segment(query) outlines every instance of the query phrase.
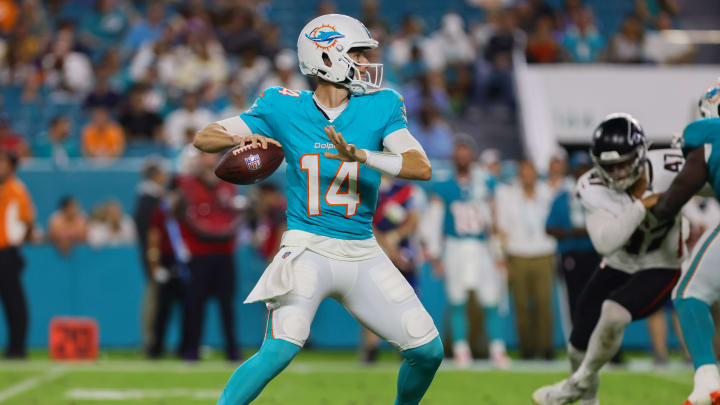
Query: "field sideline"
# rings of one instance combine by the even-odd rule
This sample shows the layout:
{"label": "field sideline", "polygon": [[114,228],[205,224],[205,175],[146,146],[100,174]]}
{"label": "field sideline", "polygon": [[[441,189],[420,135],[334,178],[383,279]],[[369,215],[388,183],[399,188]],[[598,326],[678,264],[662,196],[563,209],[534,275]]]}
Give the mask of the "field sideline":
{"label": "field sideline", "polygon": [[[235,366],[221,361],[208,361],[192,364],[171,360],[151,362],[142,360],[102,360],[94,364],[59,364],[44,360],[33,360],[25,362],[0,362],[0,405],[91,405],[102,404],[207,405],[214,404],[219,393]],[[395,391],[395,378],[399,362],[389,355],[375,367],[360,366],[351,356],[309,352],[301,354],[297,360],[267,388],[254,404],[331,405],[388,405],[392,403]],[[422,405],[465,404],[503,405],[530,404],[529,395],[535,388],[563,377],[567,366],[563,361],[548,363],[519,362],[511,372],[491,371],[486,362],[479,362],[470,370],[456,371],[447,360],[441,368]],[[603,405],[618,405],[646,403],[681,404],[692,387],[692,371],[678,363],[664,371],[653,371],[647,361],[633,361],[627,370],[607,370],[602,376],[601,400]]]}

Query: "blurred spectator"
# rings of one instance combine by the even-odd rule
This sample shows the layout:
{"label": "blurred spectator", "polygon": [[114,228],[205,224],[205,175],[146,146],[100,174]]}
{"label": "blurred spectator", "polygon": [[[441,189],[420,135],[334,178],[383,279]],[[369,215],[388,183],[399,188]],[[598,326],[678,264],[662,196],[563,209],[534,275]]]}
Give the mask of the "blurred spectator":
{"label": "blurred spectator", "polygon": [[236,279],[234,255],[236,235],[241,219],[233,204],[235,193],[235,186],[221,181],[214,175],[214,169],[219,158],[217,154],[199,153],[190,174],[179,176],[176,180],[177,189],[181,199],[178,221],[182,238],[191,256],[189,263],[189,304],[187,348],[184,357],[188,360],[197,360],[203,333],[205,306],[209,297],[214,295],[218,298],[224,333],[226,355],[229,360],[239,360],[239,355],[235,334],[234,302]]}
{"label": "blurred spectator", "polygon": [[527,51],[526,49],[528,62],[535,63],[552,63],[560,61],[561,55],[561,49],[559,44],[557,43],[553,34],[553,21],[552,16],[546,15],[542,15],[537,19],[533,30],[528,39]]}
{"label": "blurred spectator", "polygon": [[117,201],[112,200],[97,207],[89,222],[87,240],[88,244],[94,247],[129,245],[135,242],[136,238],[136,234],[134,224],[132,218],[124,212],[121,204]]}
{"label": "blurred spectator", "polygon": [[680,8],[676,0],[635,0],[635,13],[647,27],[652,27],[656,25],[659,17],[663,13],[671,17],[675,16],[679,13]]}
{"label": "blurred spectator", "polygon": [[[174,259],[173,251],[165,252],[162,258],[157,254],[159,250],[154,250],[152,255],[148,254],[149,250],[148,241],[152,219],[166,191],[168,175],[161,161],[154,159],[150,159],[145,163],[142,173],[143,180],[138,187],[138,194],[134,208],[134,220],[139,245],[140,259],[146,278],[147,284],[144,297],[141,316],[144,347],[148,350],[155,341],[154,330],[157,295],[157,285],[153,276],[153,269],[150,264],[151,255],[155,265],[159,260],[167,267],[167,262]],[[160,249],[159,235],[156,234],[155,248]]]}
{"label": "blurred spectator", "polygon": [[156,0],[149,3],[144,17],[133,24],[128,31],[123,42],[124,53],[131,52],[148,42],[154,41],[161,37],[165,29],[165,25],[163,20],[165,11],[165,7],[162,0]]}
{"label": "blurred spectator", "polygon": [[227,21],[218,28],[218,38],[224,49],[232,57],[242,54],[245,49],[255,46],[259,43],[264,42],[264,38],[257,29],[258,24],[255,13],[248,9],[236,7],[229,11],[230,15],[227,17]]}
{"label": "blurred spectator", "polygon": [[620,32],[614,35],[611,41],[609,49],[608,58],[610,62],[621,63],[641,63],[645,61],[644,52],[644,28],[642,22],[635,15],[630,15],[624,19]]}
{"label": "blurred spectator", "polygon": [[516,320],[521,359],[539,358],[552,359],[554,355],[552,340],[552,292],[554,269],[555,240],[545,233],[545,224],[552,202],[553,194],[547,185],[538,181],[536,172],[531,162],[526,160],[518,163],[518,179],[514,184],[500,187],[497,192],[496,203],[499,230],[506,253],[510,286],[516,310]]}
{"label": "blurred spectator", "polygon": [[579,63],[595,63],[599,58],[606,45],[606,41],[594,25],[592,13],[589,8],[583,8],[575,11],[572,15],[572,19],[573,23],[567,28],[563,36],[562,43],[563,48],[571,61]]}
{"label": "blurred spectator", "polygon": [[65,116],[57,116],[51,120],[49,129],[35,137],[35,142],[33,146],[33,155],[38,158],[51,158],[56,165],[61,166],[65,166],[69,163],[69,159],[76,158],[81,156],[80,146],[76,138],[71,136],[71,121]]}
{"label": "blurred spectator", "polygon": [[379,11],[379,2],[376,0],[362,0],[362,15],[360,19],[376,38],[377,36],[376,31],[381,30],[386,33],[389,32],[390,26],[389,22],[383,17]]}
{"label": "blurred spectator", "polygon": [[69,255],[73,247],[78,244],[85,243],[87,239],[87,219],[80,206],[73,196],[66,196],[61,199],[59,205],[59,209],[51,215],[48,225],[48,233],[49,241],[57,248],[61,255],[65,256]]}
{"label": "blurred spectator", "polygon": [[447,65],[468,64],[475,58],[475,51],[470,39],[465,30],[464,23],[462,17],[456,13],[448,13],[443,16],[440,30],[434,33],[431,38],[434,47],[426,51],[433,52],[437,50],[443,59],[438,63],[440,68]]}
{"label": "blurred spectator", "polygon": [[12,30],[16,33],[19,29],[26,30],[29,35],[36,43],[38,50],[45,49],[50,38],[52,28],[50,20],[43,4],[40,0],[22,0],[20,3],[19,17],[18,18],[19,24]]}
{"label": "blurred spectator", "polygon": [[147,335],[148,339],[146,349],[148,357],[154,359],[160,358],[164,352],[166,331],[172,310],[173,304],[178,303],[181,309],[182,330],[177,352],[182,357],[187,351],[187,340],[191,333],[189,332],[188,283],[189,272],[187,265],[189,255],[180,235],[176,216],[177,212],[177,196],[168,196],[160,200],[153,211],[147,234],[147,248],[143,250],[147,261],[149,273],[148,293],[146,297],[146,324],[150,329]]}
{"label": "blurred spectator", "polygon": [[24,266],[24,260],[20,253],[19,248],[29,237],[32,231],[35,216],[32,199],[23,183],[15,177],[15,172],[18,162],[17,157],[6,151],[0,151],[0,219],[0,282],[0,295],[5,313],[8,333],[7,347],[4,353],[6,358],[23,358],[27,356],[28,310],[21,278],[21,272]]}
{"label": "blurred spectator", "polygon": [[0,0],[0,30],[3,34],[7,34],[11,32],[15,26],[18,18],[19,13],[19,9],[14,0]]}
{"label": "blurred spectator", "polygon": [[97,79],[96,83],[90,94],[85,99],[83,107],[90,110],[96,107],[103,107],[111,111],[115,111],[115,109],[120,103],[121,99],[120,95],[111,88],[110,87],[108,81],[109,79],[106,73],[98,71],[96,75]]}
{"label": "blurred spectator", "polygon": [[280,51],[275,57],[275,72],[268,75],[263,81],[258,89],[264,90],[270,87],[279,86],[290,89],[297,90],[309,90],[308,80],[297,71],[298,59],[295,51],[286,48]]}
{"label": "blurred spectator", "polygon": [[[690,39],[687,33],[681,30],[677,30],[673,34],[675,40],[671,41],[666,36],[664,31],[672,29],[672,21],[670,15],[662,11],[658,16],[656,20],[655,30],[646,32],[643,52],[645,57],[652,62],[663,64],[672,64],[689,63],[693,61],[697,53],[697,49]],[[677,40],[683,38],[686,40]]]}
{"label": "blurred spectator", "polygon": [[[601,258],[596,252],[586,231],[584,210],[575,190],[575,184],[562,188],[554,199],[545,225],[547,233],[557,239],[557,245],[559,256],[559,273],[565,284],[570,325],[564,325],[567,334],[571,329],[573,316],[580,293],[582,291],[600,262]],[[583,152],[574,152],[571,157],[571,167],[575,181],[586,172],[592,168],[592,163],[587,153]]]}
{"label": "blurred spectator", "polygon": [[0,114],[0,150],[11,153],[19,157],[26,157],[30,156],[30,150],[24,138],[20,135],[15,133],[10,126],[10,121],[8,116],[4,114]]}
{"label": "blurred spectator", "polygon": [[94,6],[83,13],[80,23],[79,36],[84,45],[91,49],[96,53],[101,52],[112,47],[122,39],[128,24],[127,17],[117,4],[117,0],[98,0],[94,2]]}
{"label": "blurred spectator", "polygon": [[422,22],[419,17],[412,15],[408,15],[403,18],[401,29],[390,42],[388,52],[390,65],[397,70],[413,60],[419,63],[422,61],[422,29],[423,31]]}
{"label": "blurred spectator", "polygon": [[148,110],[146,100],[146,91],[143,86],[137,85],[131,88],[127,98],[127,102],[121,112],[119,118],[119,122],[122,126],[127,137],[128,141],[155,141],[159,144],[163,142],[163,122],[162,117],[158,114]]}
{"label": "blurred spectator", "polygon": [[264,259],[269,263],[280,248],[281,238],[287,227],[286,210],[286,201],[284,196],[273,183],[265,182],[257,186],[258,190],[257,201],[253,204],[254,240],[259,252]]}
{"label": "blurred spectator", "polygon": [[529,33],[530,32],[537,29],[539,20],[544,19],[550,19],[551,23],[551,31],[554,30],[555,24],[555,10],[542,0],[527,0],[517,4],[515,9],[518,20],[518,26],[524,31]]}
{"label": "blurred spectator", "polygon": [[198,28],[189,32],[185,45],[177,48],[173,51],[175,70],[171,85],[182,92],[196,92],[207,86],[215,93],[225,81],[228,74],[228,69],[224,52],[222,46],[212,35],[208,29]]}
{"label": "blurred spectator", "polygon": [[176,110],[167,116],[165,134],[167,144],[174,149],[180,149],[189,142],[188,134],[193,135],[197,131],[215,120],[213,114],[207,109],[198,106],[199,99],[197,94],[192,92],[185,95],[183,107]]}
{"label": "blurred spectator", "polygon": [[65,23],[55,35],[50,51],[41,60],[43,83],[53,90],[53,95],[57,101],[75,101],[80,100],[92,89],[94,78],[91,62],[86,55],[75,50],[75,27],[70,23]]}
{"label": "blurred spectator", "polygon": [[420,108],[418,121],[411,120],[407,126],[412,134],[420,143],[430,159],[448,159],[452,156],[454,148],[454,139],[447,124],[441,120],[436,109],[432,104],[427,103]]}
{"label": "blurred spectator", "polygon": [[222,119],[237,116],[248,109],[249,105],[248,105],[245,93],[243,93],[242,88],[236,80],[233,80],[228,83],[227,90],[230,103],[220,112],[218,118]]}
{"label": "blurred spectator", "polygon": [[578,18],[578,14],[586,11],[590,12],[584,17],[589,17],[589,25],[596,26],[594,17],[588,5],[583,4],[583,0],[565,0],[563,5],[556,14],[558,30],[565,31],[577,25],[576,19]]}
{"label": "blurred spectator", "polygon": [[256,94],[256,92],[263,89],[258,87],[259,84],[272,68],[271,62],[265,57],[258,54],[258,50],[256,46],[250,46],[243,51],[238,68],[234,76],[239,82],[243,90],[247,94]]}
{"label": "blurred spectator", "polygon": [[97,159],[113,159],[122,155],[125,148],[125,136],[121,127],[111,119],[108,110],[102,107],[97,107],[93,109],[91,122],[84,127],[83,132],[83,137],[82,141],[83,147],[83,152],[86,157]]}
{"label": "blurred spectator", "polygon": [[429,72],[419,76],[409,85],[403,89],[403,98],[408,116],[414,117],[418,115],[423,105],[428,104],[432,105],[441,112],[449,115],[451,107],[442,74],[438,72]]}
{"label": "blurred spectator", "polygon": [[512,53],[516,46],[524,46],[524,35],[517,27],[517,22],[513,10],[503,10],[498,17],[497,27],[490,37],[484,50],[484,60],[479,60],[476,64],[476,102],[486,106],[493,104],[503,105],[513,111],[515,106],[512,64]]}
{"label": "blurred spectator", "polygon": [[153,42],[145,42],[139,49],[130,62],[128,72],[131,79],[136,82],[146,81],[151,77],[163,85],[169,85],[173,79],[176,69],[172,45],[176,34],[172,29],[168,29],[162,36]]}
{"label": "blurred spectator", "polygon": [[551,157],[548,170],[547,183],[550,188],[552,193],[556,194],[566,190],[573,189],[575,182],[568,177],[567,172],[568,167],[567,156],[567,152],[562,147],[558,146],[554,151]]}
{"label": "blurred spectator", "polygon": [[317,8],[317,13],[318,17],[319,15],[332,14],[337,13],[337,6],[333,1],[329,0],[323,0],[318,3]]}

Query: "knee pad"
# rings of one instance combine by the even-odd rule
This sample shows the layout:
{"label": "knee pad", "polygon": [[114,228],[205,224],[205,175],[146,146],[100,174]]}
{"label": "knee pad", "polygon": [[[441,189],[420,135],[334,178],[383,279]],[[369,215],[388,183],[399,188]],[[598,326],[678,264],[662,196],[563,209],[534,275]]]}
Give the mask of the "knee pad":
{"label": "knee pad", "polygon": [[303,312],[295,308],[289,307],[285,307],[272,311],[271,320],[271,326],[270,337],[277,339],[282,339],[298,345],[302,347],[309,336],[310,330],[310,321]]}
{"label": "knee pad", "polygon": [[421,339],[432,333],[436,330],[434,323],[431,317],[423,307],[417,307],[404,313],[402,317],[402,321],[407,334],[413,339]]}
{"label": "knee pad", "polygon": [[614,328],[624,328],[632,322],[632,315],[626,308],[614,301],[610,300],[603,301],[601,312],[601,319]]}

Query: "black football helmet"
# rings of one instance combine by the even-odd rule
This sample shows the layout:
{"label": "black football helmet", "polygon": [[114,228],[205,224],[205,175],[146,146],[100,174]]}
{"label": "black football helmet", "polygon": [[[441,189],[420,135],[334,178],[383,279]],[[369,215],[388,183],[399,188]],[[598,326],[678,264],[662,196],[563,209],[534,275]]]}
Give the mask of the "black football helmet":
{"label": "black football helmet", "polygon": [[643,130],[639,123],[631,115],[624,113],[614,113],[606,117],[600,124],[594,132],[590,154],[596,171],[608,186],[619,191],[623,191],[630,187],[643,174],[648,148],[648,143]]}

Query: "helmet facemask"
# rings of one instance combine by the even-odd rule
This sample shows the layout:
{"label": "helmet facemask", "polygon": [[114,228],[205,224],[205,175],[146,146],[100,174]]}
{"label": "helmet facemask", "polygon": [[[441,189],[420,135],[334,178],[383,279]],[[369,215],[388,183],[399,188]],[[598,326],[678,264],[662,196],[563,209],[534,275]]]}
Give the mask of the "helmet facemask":
{"label": "helmet facemask", "polygon": [[640,145],[632,152],[624,155],[620,155],[615,151],[610,151],[602,152],[599,157],[590,153],[595,169],[606,184],[613,189],[619,191],[625,191],[637,181],[644,172],[646,157],[646,149],[645,145]]}
{"label": "helmet facemask", "polygon": [[361,95],[366,93],[371,90],[380,88],[382,82],[383,72],[383,64],[379,63],[360,63],[351,58],[347,53],[343,53],[343,57],[349,66],[346,77],[347,81],[342,83],[350,90],[353,95]]}

